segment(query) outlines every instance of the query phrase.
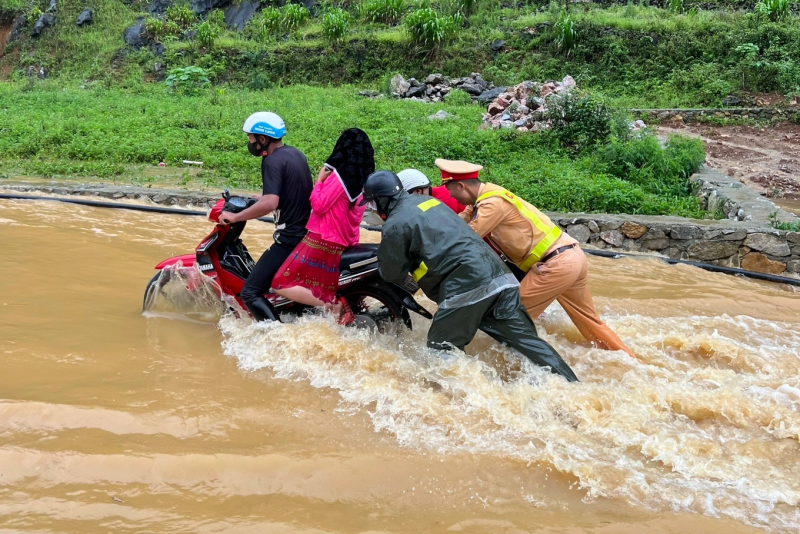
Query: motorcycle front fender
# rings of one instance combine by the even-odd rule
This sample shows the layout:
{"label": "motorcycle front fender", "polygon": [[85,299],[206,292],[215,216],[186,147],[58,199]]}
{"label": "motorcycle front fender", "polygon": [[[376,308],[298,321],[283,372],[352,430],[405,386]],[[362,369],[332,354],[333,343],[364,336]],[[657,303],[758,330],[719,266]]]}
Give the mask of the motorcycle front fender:
{"label": "motorcycle front fender", "polygon": [[167,267],[174,265],[179,264],[185,267],[189,267],[193,266],[196,261],[196,254],[188,254],[167,259],[155,266],[155,270],[162,270]]}

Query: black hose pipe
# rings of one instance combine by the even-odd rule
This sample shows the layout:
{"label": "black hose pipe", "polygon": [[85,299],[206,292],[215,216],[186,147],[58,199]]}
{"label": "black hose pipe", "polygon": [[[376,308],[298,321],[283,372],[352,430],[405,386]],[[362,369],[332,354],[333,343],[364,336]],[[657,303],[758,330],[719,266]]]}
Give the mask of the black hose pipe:
{"label": "black hose pipe", "polygon": [[[655,256],[649,256],[638,254],[631,254],[592,249],[583,249],[586,254],[616,259],[622,257],[645,258],[652,258],[667,262],[669,264],[681,264],[688,265],[712,272],[722,273],[731,275],[742,276],[754,279],[791,285],[800,287],[800,280],[735,268],[684,260],[678,260]],[[56,201],[101,208],[109,208],[166,214],[173,214],[199,216],[206,216],[206,211],[188,210],[175,208],[95,201],[80,199],[7,194],[0,194],[0,199],[23,200],[35,200]],[[381,226],[361,225],[361,227],[369,231],[381,231]],[[274,219],[270,216],[257,219],[264,222],[274,223]]]}

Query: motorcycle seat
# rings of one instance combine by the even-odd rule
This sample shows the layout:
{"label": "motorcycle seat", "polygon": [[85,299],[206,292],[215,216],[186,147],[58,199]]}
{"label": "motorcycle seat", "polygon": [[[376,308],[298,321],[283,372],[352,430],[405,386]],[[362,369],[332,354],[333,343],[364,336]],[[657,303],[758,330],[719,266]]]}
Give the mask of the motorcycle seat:
{"label": "motorcycle seat", "polygon": [[355,246],[347,248],[343,253],[340,262],[340,270],[350,270],[352,265],[376,257],[378,244],[360,244]]}

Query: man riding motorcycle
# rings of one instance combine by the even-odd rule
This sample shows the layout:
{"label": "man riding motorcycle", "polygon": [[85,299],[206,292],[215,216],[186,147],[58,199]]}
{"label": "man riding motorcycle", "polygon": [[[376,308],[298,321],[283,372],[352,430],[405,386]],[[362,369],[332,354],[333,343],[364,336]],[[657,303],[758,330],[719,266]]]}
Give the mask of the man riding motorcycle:
{"label": "man riding motorcycle", "polygon": [[238,213],[222,212],[218,220],[228,224],[262,217],[274,212],[275,225],[274,244],[264,252],[249,275],[241,292],[240,297],[256,320],[277,320],[263,294],[268,292],[275,275],[287,258],[304,237],[311,210],[310,197],[313,186],[311,172],[304,154],[294,147],[283,144],[282,140],[286,133],[285,123],[277,114],[269,112],[258,112],[249,116],[242,127],[248,138],[248,150],[254,156],[261,157],[262,193],[255,204]]}
{"label": "man riding motorcycle", "polygon": [[385,281],[399,284],[413,271],[412,276],[426,295],[439,305],[428,333],[428,347],[445,350],[453,347],[464,350],[479,328],[495,339],[516,349],[536,364],[550,367],[552,372],[563,375],[568,381],[577,381],[575,374],[550,345],[538,337],[535,326],[520,302],[518,282],[494,251],[452,210],[436,199],[421,195],[408,195],[397,175],[383,169],[372,174],[366,181],[362,203],[375,202],[377,212],[385,222],[378,251],[379,272]]}

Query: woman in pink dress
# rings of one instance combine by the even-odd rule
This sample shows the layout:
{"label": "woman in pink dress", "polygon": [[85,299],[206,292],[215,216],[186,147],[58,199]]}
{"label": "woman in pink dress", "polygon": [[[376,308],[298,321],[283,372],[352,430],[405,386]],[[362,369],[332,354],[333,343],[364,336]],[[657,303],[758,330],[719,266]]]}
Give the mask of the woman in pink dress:
{"label": "woman in pink dress", "polygon": [[272,282],[272,288],[275,293],[290,300],[311,306],[323,306],[338,314],[340,324],[348,324],[356,320],[344,297],[337,297],[340,258],[345,249],[358,243],[360,225],[365,208],[358,205],[366,178],[374,172],[374,151],[367,134],[359,129],[352,127],[341,134],[330,157],[320,171],[310,198],[312,211],[307,227],[308,233],[278,271]]}

